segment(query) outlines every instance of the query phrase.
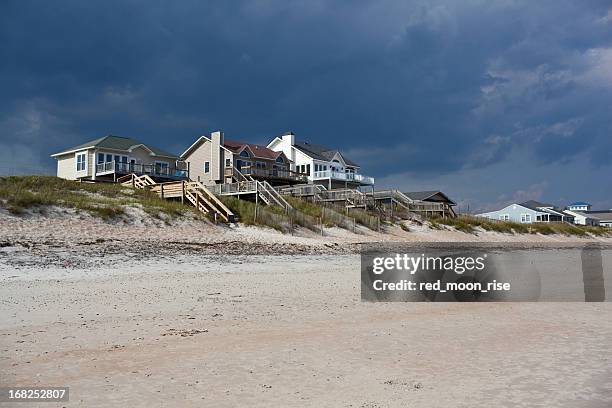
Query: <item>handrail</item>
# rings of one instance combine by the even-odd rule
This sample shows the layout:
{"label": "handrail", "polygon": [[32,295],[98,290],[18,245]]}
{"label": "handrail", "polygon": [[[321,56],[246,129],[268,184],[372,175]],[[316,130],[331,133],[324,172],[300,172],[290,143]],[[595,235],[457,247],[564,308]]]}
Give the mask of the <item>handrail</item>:
{"label": "handrail", "polygon": [[182,169],[176,166],[161,166],[158,164],[145,164],[139,163],[117,162],[115,160],[96,164],[96,174],[105,173],[132,173],[140,175],[148,174],[148,175],[172,178],[189,178],[189,173],[188,169]]}
{"label": "handrail", "polygon": [[[222,215],[228,222],[234,217],[234,213],[217,197],[200,182],[196,180],[196,182],[185,183],[186,189],[194,189],[202,193],[215,203],[213,204],[208,203],[212,208]],[[222,211],[218,211],[219,207]]]}
{"label": "handrail", "polygon": [[270,184],[266,181],[260,183],[261,186],[263,186],[264,191],[270,195],[276,203],[287,210],[293,207],[289,204]]}
{"label": "handrail", "polygon": [[243,166],[240,171],[245,175],[254,176],[259,176],[271,178],[271,177],[278,178],[282,178],[286,179],[307,181],[307,175],[302,173],[295,172],[291,170],[285,169],[265,169],[259,168],[252,166]]}

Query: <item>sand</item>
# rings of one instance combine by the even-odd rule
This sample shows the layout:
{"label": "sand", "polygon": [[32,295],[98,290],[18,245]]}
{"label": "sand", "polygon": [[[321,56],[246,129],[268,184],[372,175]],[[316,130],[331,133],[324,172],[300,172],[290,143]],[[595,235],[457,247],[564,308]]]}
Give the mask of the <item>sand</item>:
{"label": "sand", "polygon": [[[355,251],[356,243],[381,239],[418,241],[428,234],[442,241],[463,236],[465,240],[487,239],[449,231],[405,232],[397,229],[384,238],[365,231],[361,236],[331,229],[324,238],[303,230],[293,237],[255,228],[221,228],[209,225],[175,225],[173,229],[157,225],[126,226],[98,223],[88,219],[5,219],[0,218],[4,243],[0,249],[0,383],[8,386],[70,386],[70,402],[40,406],[221,407],[249,406],[318,407],[612,407],[612,308],[609,303],[490,303],[484,304],[364,303],[360,301],[359,258]],[[501,241],[559,245],[584,242],[566,237],[505,237],[499,234]]]}

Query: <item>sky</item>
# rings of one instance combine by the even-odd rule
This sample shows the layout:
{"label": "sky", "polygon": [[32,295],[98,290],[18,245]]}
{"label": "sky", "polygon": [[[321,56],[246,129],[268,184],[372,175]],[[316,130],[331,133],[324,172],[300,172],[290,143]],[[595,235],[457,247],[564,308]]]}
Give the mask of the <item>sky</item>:
{"label": "sky", "polygon": [[406,190],[442,190],[460,204],[460,210],[481,211],[532,198],[562,206],[574,201],[589,201],[598,209],[612,209],[612,3],[608,1],[437,1],[322,1],[316,0],[190,1],[129,0],[104,2],[4,0],[0,1],[0,174],[54,173],[56,164],[49,154],[109,134],[132,137],[179,154],[199,136],[223,129],[227,138],[265,144],[285,131],[293,131],[298,139],[336,147],[362,166],[361,173],[376,177],[376,187]]}

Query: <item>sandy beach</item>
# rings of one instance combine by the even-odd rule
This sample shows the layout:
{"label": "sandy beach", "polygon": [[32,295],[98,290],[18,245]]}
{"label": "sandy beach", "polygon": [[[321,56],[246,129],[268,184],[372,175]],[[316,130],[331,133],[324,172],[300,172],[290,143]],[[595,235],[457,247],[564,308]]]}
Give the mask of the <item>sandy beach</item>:
{"label": "sandy beach", "polygon": [[442,241],[522,242],[526,247],[576,245],[586,242],[578,238],[490,234],[475,236],[452,231],[403,231],[398,228],[383,234],[365,231],[357,235],[340,230],[327,230],[324,237],[301,231],[290,237],[265,229],[216,227],[207,223],[175,225],[173,229],[158,225],[112,225],[87,219],[55,218],[0,218],[4,241],[0,250],[0,309],[1,383],[22,386],[70,386],[70,401],[56,406],[106,407],[111,406],[198,406],[426,407],[437,406],[474,407],[609,407],[612,403],[612,352],[609,347],[612,332],[610,303],[361,303],[358,243],[377,240]]}

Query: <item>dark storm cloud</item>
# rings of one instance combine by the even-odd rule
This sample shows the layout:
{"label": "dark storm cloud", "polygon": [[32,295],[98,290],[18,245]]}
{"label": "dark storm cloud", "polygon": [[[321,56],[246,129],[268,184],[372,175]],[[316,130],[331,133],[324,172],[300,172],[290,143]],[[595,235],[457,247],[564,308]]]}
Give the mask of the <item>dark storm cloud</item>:
{"label": "dark storm cloud", "polygon": [[80,1],[6,1],[0,3],[0,144],[5,150],[27,147],[49,166],[48,153],[78,142],[110,133],[134,136],[179,152],[199,135],[220,128],[230,137],[264,142],[288,129],[313,141],[344,148],[378,178],[415,170],[438,174],[482,168],[506,159],[517,146],[527,149],[538,164],[564,163],[570,169],[576,155],[584,155],[594,169],[610,165],[612,144],[609,108],[612,103],[612,14],[608,2],[526,1],[304,2],[262,1],[241,2],[163,1],[84,2]]}

